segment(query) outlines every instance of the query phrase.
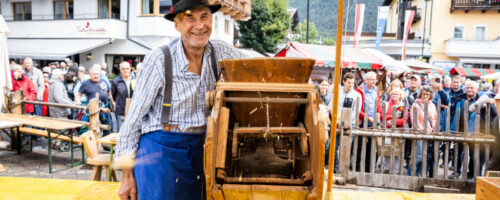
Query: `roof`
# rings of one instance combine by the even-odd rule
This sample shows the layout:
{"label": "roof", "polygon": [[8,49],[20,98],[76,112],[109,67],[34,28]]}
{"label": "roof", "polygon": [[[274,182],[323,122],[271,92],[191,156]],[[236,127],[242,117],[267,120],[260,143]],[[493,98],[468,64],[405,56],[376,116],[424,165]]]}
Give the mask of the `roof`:
{"label": "roof", "polygon": [[[8,46],[9,58],[19,58],[30,57],[34,59],[47,60],[62,60],[69,56],[85,52],[90,50],[110,43],[113,39],[64,39],[60,38],[54,39],[50,39],[7,39]],[[58,47],[56,48],[47,48],[49,47]]]}
{"label": "roof", "polygon": [[472,77],[478,78],[485,75],[492,74],[498,72],[500,72],[500,70],[492,69],[471,68],[466,68],[456,67],[450,70],[450,74],[457,74],[461,76]]}

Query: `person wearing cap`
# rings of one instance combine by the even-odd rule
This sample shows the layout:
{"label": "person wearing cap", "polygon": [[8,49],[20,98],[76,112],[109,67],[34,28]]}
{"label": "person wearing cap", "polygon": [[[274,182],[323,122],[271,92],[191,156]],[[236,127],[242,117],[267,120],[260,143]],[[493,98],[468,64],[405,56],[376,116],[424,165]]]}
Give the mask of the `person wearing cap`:
{"label": "person wearing cap", "polygon": [[405,88],[405,95],[408,100],[409,107],[411,107],[414,102],[417,98],[417,95],[420,93],[419,88],[421,85],[421,79],[419,75],[413,74],[410,78],[409,84],[407,88]]}
{"label": "person wearing cap", "polygon": [[220,69],[216,62],[223,59],[244,57],[242,53],[223,41],[209,40],[212,30],[212,14],[218,11],[222,5],[214,4],[209,4],[207,0],[173,0],[171,12],[165,15],[166,19],[174,22],[174,27],[180,34],[180,38],[175,39],[168,44],[153,50],[147,54],[143,62],[143,67],[137,80],[129,111],[121,128],[117,142],[117,160],[122,161],[122,157],[136,158],[126,162],[117,162],[130,164],[135,161],[135,166],[131,167],[122,166],[122,182],[119,192],[120,199],[204,199],[203,148],[208,116],[210,112],[205,103],[205,92],[215,89],[215,82],[219,77]]}

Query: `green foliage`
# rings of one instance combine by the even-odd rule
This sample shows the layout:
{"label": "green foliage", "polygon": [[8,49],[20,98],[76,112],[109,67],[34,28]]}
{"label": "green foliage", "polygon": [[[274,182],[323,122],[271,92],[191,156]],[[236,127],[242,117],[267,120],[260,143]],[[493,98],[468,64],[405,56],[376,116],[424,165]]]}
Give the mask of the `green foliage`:
{"label": "green foliage", "polygon": [[[307,33],[307,20],[304,20],[298,24],[294,32],[295,35],[294,36],[293,41],[297,41],[303,43],[307,42],[306,41]],[[309,22],[309,42],[311,43],[317,38],[318,34],[318,32],[314,23],[313,22]]]}
{"label": "green foliage", "polygon": [[[315,23],[318,31],[319,35],[331,37],[335,37],[336,33],[337,20],[338,4],[338,0],[310,0],[310,21]],[[365,15],[363,28],[363,32],[375,32],[377,23],[378,6],[382,5],[383,0],[359,0],[353,1],[345,0],[344,15],[344,31],[353,32],[354,28],[355,14],[355,3],[365,4]],[[307,4],[306,0],[289,0],[289,6],[298,9],[300,20],[307,20],[306,8],[307,10]],[[349,1],[349,9],[347,9],[348,3]],[[346,26],[346,20],[347,22],[347,29]]]}
{"label": "green foliage", "polygon": [[323,37],[322,40],[323,45],[331,45],[331,46],[335,45],[336,39],[337,38],[331,37]]}
{"label": "green foliage", "polygon": [[252,0],[252,17],[250,21],[238,22],[239,24],[241,36],[241,42],[245,48],[251,48],[260,53],[275,52],[279,42],[282,42],[287,35],[291,22],[287,9],[287,2],[284,0]]}

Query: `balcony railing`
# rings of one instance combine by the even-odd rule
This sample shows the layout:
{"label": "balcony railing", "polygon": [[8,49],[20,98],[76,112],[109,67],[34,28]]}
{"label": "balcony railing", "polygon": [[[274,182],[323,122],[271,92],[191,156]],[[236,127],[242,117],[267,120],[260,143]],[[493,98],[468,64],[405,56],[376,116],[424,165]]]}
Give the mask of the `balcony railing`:
{"label": "balcony railing", "polygon": [[500,0],[451,0],[452,2],[450,12],[452,12],[455,10],[464,10],[467,12],[471,10],[483,10],[481,11],[485,12],[488,10],[499,10],[500,12]]}
{"label": "balcony railing", "polygon": [[[80,14],[74,14],[76,15],[71,14],[67,14],[65,18],[61,18],[57,16],[51,15],[28,15],[31,16],[30,18],[25,20],[19,19],[14,19],[14,15],[4,15],[5,22],[6,21],[37,21],[58,20],[71,20],[92,19],[109,19],[126,20],[126,16],[115,13],[111,13],[111,17],[100,17],[95,13],[84,13]],[[107,13],[106,16],[110,16]]]}

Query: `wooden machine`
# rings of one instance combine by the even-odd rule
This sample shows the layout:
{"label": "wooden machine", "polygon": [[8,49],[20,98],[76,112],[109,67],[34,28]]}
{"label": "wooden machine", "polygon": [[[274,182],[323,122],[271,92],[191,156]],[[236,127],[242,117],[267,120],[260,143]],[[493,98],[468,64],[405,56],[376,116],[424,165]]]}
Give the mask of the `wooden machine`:
{"label": "wooden machine", "polygon": [[207,199],[321,199],[323,194],[324,174],[324,157],[325,131],[324,122],[318,119],[318,93],[313,85],[307,84],[315,61],[311,59],[273,58],[259,58],[257,59],[246,59],[224,60],[219,62],[225,82],[218,82],[214,91],[207,92],[206,97],[207,106],[213,107],[212,113],[207,122],[207,132],[204,155],[204,166],[206,181]]}

